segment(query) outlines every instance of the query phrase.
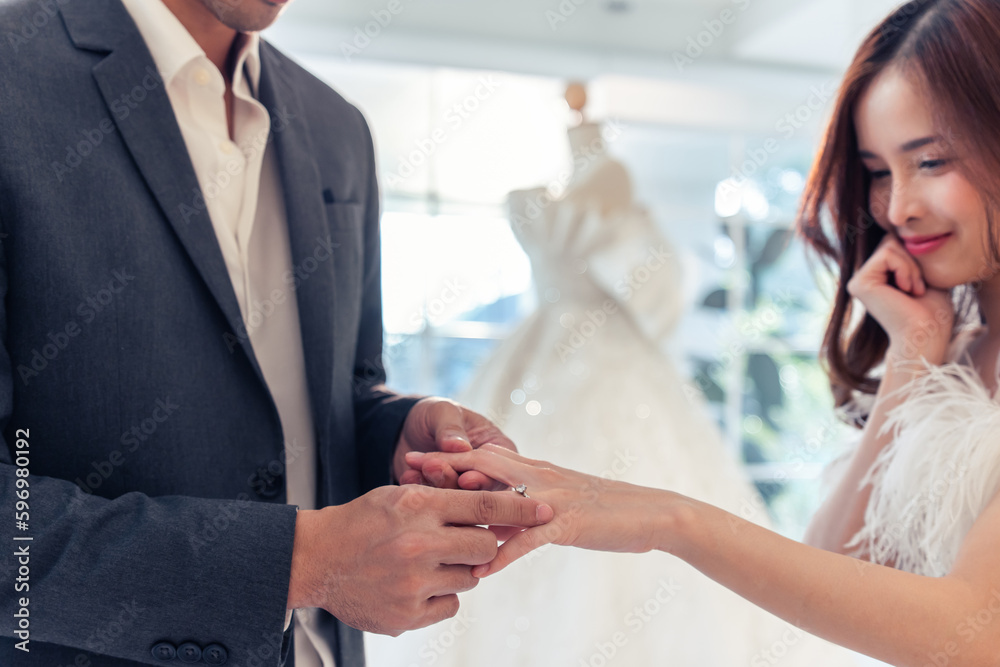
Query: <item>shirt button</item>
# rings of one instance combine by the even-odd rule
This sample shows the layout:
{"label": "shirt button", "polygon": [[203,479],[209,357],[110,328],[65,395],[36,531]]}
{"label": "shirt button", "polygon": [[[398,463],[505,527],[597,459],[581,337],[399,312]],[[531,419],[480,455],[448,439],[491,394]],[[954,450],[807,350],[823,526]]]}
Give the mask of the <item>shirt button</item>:
{"label": "shirt button", "polygon": [[222,142],[220,146],[221,151],[226,154],[231,154],[233,151],[233,144],[230,142]]}
{"label": "shirt button", "polygon": [[195,80],[198,84],[203,86],[208,84],[210,80],[210,75],[208,71],[204,69],[198,69],[195,73]]}

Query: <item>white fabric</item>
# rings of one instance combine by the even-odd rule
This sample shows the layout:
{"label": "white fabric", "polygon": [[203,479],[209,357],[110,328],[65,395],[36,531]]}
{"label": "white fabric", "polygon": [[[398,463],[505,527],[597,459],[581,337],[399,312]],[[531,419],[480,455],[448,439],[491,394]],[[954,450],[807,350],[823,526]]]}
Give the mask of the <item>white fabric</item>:
{"label": "white fabric", "polygon": [[[527,456],[623,481],[674,490],[714,504],[765,526],[769,524],[764,502],[727,451],[698,390],[684,381],[659,349],[663,336],[673,328],[682,312],[681,266],[647,214],[619,192],[606,192],[608,182],[623,181],[623,167],[612,161],[595,158],[560,200],[546,205],[539,190],[511,194],[512,226],[530,258],[540,306],[497,351],[481,371],[463,400],[498,421]],[[370,666],[431,665],[438,667],[538,667],[594,665],[697,667],[734,667],[768,663],[780,654],[782,664],[839,667],[856,664],[851,653],[801,631],[749,603],[680,560],[664,554],[615,554],[551,547],[526,557],[462,596],[458,618],[397,638],[367,637]]]}
{"label": "white fabric", "polygon": [[[266,108],[253,96],[260,79],[259,34],[238,33],[238,55],[232,76],[233,106],[233,135],[230,139],[224,96],[226,84],[222,74],[171,11],[159,0],[122,0],[146,42],[163,81],[190,156],[239,305],[249,339],[280,416],[285,443],[285,467],[287,502],[305,510],[316,508],[316,457],[313,425],[296,297],[284,278],[293,268],[282,186],[272,143],[267,143],[272,123]],[[309,624],[309,614],[296,614],[295,646],[297,667],[335,667],[330,647]],[[286,630],[293,615],[287,614]]]}
{"label": "white fabric", "polygon": [[953,361],[940,366],[923,365],[923,373],[899,391],[906,393],[906,400],[889,413],[882,430],[893,434],[893,440],[881,453],[861,485],[874,484],[865,516],[865,524],[847,546],[856,548],[857,555],[867,554],[872,561],[927,576],[943,577],[952,569],[966,535],[1000,488],[1000,395],[991,394],[970,364]]}

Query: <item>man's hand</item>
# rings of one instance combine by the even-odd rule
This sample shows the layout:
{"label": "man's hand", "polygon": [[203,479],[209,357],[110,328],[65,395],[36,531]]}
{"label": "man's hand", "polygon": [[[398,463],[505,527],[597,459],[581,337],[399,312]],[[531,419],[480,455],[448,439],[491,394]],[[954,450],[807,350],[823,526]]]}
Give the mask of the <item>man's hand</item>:
{"label": "man's hand", "polygon": [[435,489],[423,486],[411,485],[400,487],[381,487],[345,505],[298,511],[295,533],[287,608],[322,607],[346,624],[358,629],[395,636],[405,631],[430,625],[455,615],[460,607],[456,593],[472,589],[478,581],[471,573],[472,566],[488,563],[498,554],[497,538],[479,524],[498,524],[528,527],[544,524],[553,518],[553,509],[537,501],[512,494]]}
{"label": "man's hand", "polygon": [[450,400],[439,398],[426,398],[415,404],[405,422],[398,443],[393,462],[395,479],[401,484],[420,484],[450,489],[483,490],[499,490],[507,487],[475,470],[459,476],[451,466],[443,461],[424,466],[423,470],[414,469],[406,463],[405,455],[409,452],[467,452],[486,444],[494,444],[516,452],[518,448],[489,419]]}

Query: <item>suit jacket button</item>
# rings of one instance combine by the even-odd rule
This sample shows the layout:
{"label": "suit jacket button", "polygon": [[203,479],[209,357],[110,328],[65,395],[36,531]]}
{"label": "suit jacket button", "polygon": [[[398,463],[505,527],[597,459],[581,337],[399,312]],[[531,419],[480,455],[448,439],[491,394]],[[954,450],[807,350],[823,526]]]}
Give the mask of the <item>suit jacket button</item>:
{"label": "suit jacket button", "polygon": [[210,665],[222,665],[226,663],[228,659],[228,652],[221,644],[211,644],[203,649],[202,654],[202,658],[204,662]]}
{"label": "suit jacket button", "polygon": [[182,662],[189,663],[194,663],[199,662],[202,656],[201,648],[196,644],[189,642],[179,645],[177,652],[177,656]]}
{"label": "suit jacket button", "polygon": [[151,652],[155,659],[166,661],[172,660],[176,654],[176,650],[173,644],[166,642],[159,642],[152,648]]}

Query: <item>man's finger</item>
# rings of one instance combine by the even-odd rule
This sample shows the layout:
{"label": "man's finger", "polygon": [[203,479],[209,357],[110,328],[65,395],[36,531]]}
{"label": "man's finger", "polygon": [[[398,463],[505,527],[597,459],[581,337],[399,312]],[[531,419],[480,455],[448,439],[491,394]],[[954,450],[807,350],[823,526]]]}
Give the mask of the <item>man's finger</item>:
{"label": "man's finger", "polygon": [[453,594],[429,598],[424,607],[424,614],[419,624],[414,629],[428,626],[453,617],[458,613],[459,607],[458,595]]}
{"label": "man's finger", "polygon": [[489,564],[477,566],[472,569],[472,575],[481,578],[499,572],[518,559],[547,543],[546,532],[537,527],[520,532],[500,546],[496,558]]}
{"label": "man's finger", "polygon": [[553,513],[552,508],[536,500],[513,494],[479,491],[472,492],[464,491],[454,491],[451,501],[444,513],[445,520],[449,523],[461,525],[500,525],[530,527],[541,525],[551,520]]}
{"label": "man's finger", "polygon": [[469,591],[476,587],[480,579],[471,575],[471,566],[464,564],[441,564],[433,575],[434,583],[433,597],[437,597]]}
{"label": "man's finger", "polygon": [[438,449],[445,452],[462,452],[471,450],[472,446],[464,424],[464,418],[461,407],[453,403],[443,401],[434,407],[432,426],[434,431],[434,436]]}
{"label": "man's finger", "polygon": [[[438,559],[442,565],[465,566],[465,572],[469,575],[469,567],[488,563],[494,559],[497,553],[498,547],[496,536],[488,529],[472,526],[456,526],[447,528],[447,537],[440,542],[439,548],[429,555]],[[441,592],[459,592],[455,590]]]}
{"label": "man's finger", "polygon": [[477,471],[468,471],[461,474],[458,478],[457,482],[459,488],[467,490],[500,491],[511,488],[503,482],[493,479]]}

